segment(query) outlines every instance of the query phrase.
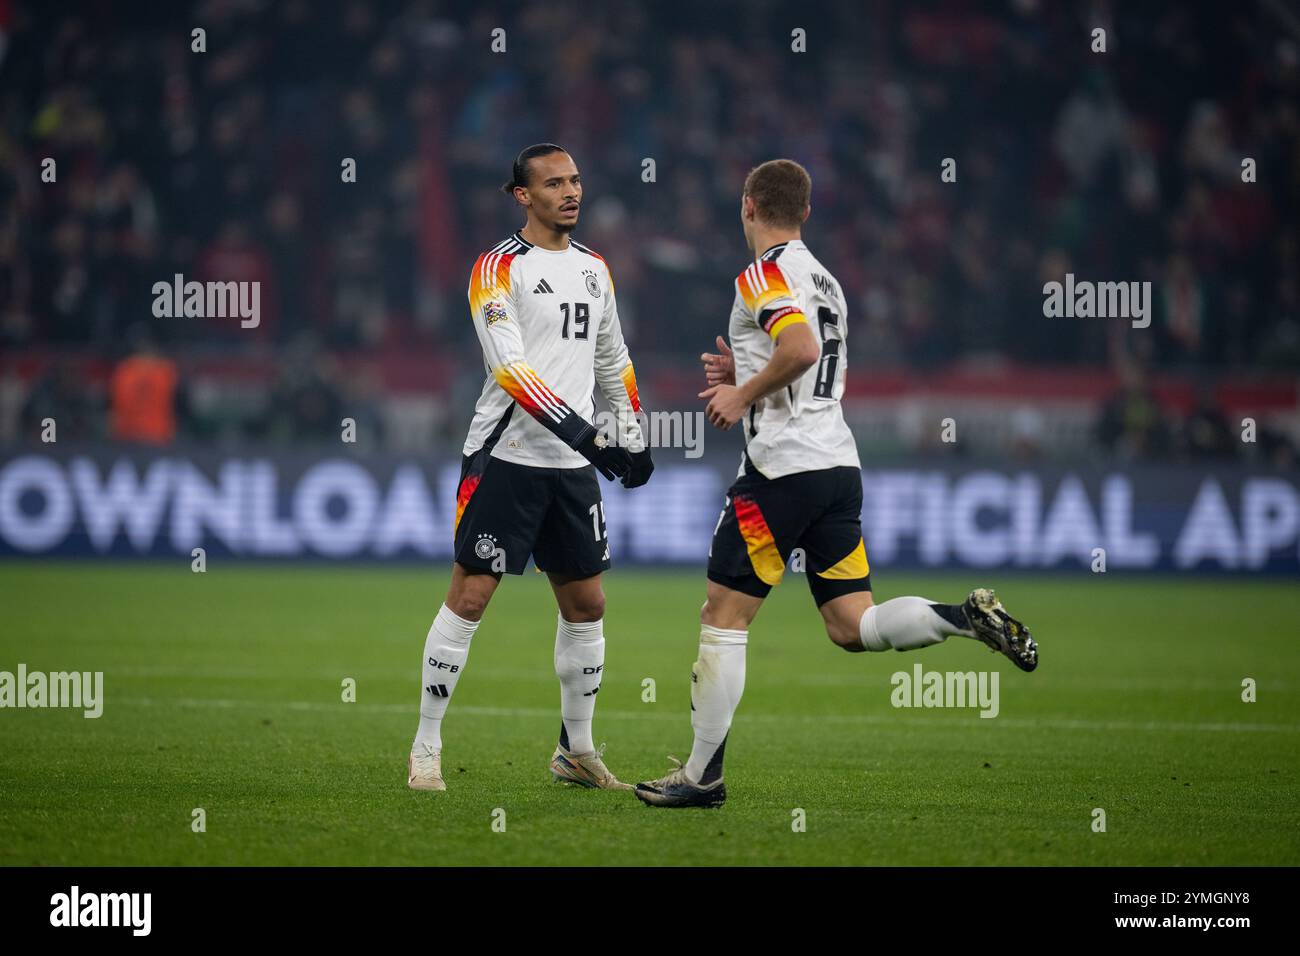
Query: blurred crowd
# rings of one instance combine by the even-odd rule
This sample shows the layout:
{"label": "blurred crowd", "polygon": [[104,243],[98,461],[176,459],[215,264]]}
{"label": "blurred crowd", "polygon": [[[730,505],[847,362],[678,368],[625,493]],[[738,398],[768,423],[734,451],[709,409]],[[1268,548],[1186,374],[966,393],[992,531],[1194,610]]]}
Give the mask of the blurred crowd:
{"label": "blurred crowd", "polygon": [[353,431],[365,435],[368,450],[384,443],[385,419],[371,382],[350,377],[336,365],[329,353],[316,348],[295,346],[284,350],[277,374],[267,389],[255,388],[248,401],[213,405],[202,401],[203,384],[183,374],[181,366],[139,325],[130,330],[124,356],[110,366],[103,382],[88,382],[74,360],[58,358],[35,380],[23,399],[18,415],[23,435],[39,436],[47,419],[56,422],[58,437],[76,442],[115,441],[159,446],[176,441],[272,442],[278,445],[338,441],[343,431],[340,423],[351,418]]}
{"label": "blurred crowd", "polygon": [[[565,144],[581,166],[587,190],[579,236],[610,260],[629,342],[652,362],[686,363],[722,331],[745,252],[737,220],[739,184],[754,163],[780,154],[801,160],[814,175],[813,215],[805,235],[850,298],[854,369],[989,361],[1184,370],[1193,375],[1299,369],[1300,44],[1266,5],[1006,2],[648,3],[539,0],[504,5],[426,0],[212,0],[51,8],[0,0],[0,321],[0,349],[78,348],[121,358],[136,325],[163,348],[276,352],[305,341],[326,352],[431,350],[463,356],[467,376],[480,375],[463,298],[469,263],[522,221],[499,188],[519,147],[542,139]],[[1098,281],[1151,281],[1155,299],[1150,330],[1110,320],[1044,318],[1042,285],[1070,273]],[[253,331],[227,320],[152,319],[152,283],[184,278],[261,281],[262,323]],[[57,183],[41,182],[41,159],[57,159]],[[1092,52],[1094,27],[1107,30],[1107,52]],[[955,158],[955,183],[940,180],[944,159]],[[806,52],[791,51],[794,29],[806,30]],[[356,182],[342,181],[343,159],[356,160]],[[203,27],[206,52],[194,52],[192,28]],[[505,53],[491,51],[494,29],[504,28]],[[1243,182],[1243,159],[1253,159],[1256,182]]]}

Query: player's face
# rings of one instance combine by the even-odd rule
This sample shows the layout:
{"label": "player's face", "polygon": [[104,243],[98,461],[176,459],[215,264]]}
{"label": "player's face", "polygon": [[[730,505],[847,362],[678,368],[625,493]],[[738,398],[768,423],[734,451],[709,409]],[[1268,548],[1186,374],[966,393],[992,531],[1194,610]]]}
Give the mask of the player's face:
{"label": "player's face", "polygon": [[529,184],[526,190],[530,213],[544,226],[550,229],[566,232],[576,228],[583,191],[579,172],[571,156],[561,151],[530,160],[529,167]]}

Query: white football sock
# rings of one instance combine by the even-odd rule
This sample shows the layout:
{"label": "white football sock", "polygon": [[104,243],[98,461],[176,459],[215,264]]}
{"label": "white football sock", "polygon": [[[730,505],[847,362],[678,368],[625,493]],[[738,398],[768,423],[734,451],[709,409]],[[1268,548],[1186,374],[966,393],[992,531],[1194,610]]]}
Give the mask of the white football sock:
{"label": "white football sock", "polygon": [[560,614],[558,618],[554,658],[555,670],[561,684],[562,745],[572,753],[585,754],[595,749],[592,733],[592,723],[597,695],[603,674],[605,643],[602,620],[577,623],[567,622]]}
{"label": "white football sock", "polygon": [[[921,597],[909,596],[895,598],[870,607],[862,616],[859,627],[860,640],[868,651],[884,651],[892,648],[901,651],[920,648],[943,642],[950,635],[973,637],[975,633],[968,628],[962,628],[935,610],[935,603]],[[943,606],[947,611],[957,606]]]}
{"label": "white football sock", "polygon": [[685,768],[687,777],[696,783],[710,783],[721,776],[723,752],[733,716],[743,693],[745,678],[747,630],[730,630],[701,625],[699,656],[692,669],[692,724],[695,734],[693,747]]}
{"label": "white football sock", "polygon": [[427,744],[435,750],[442,750],[441,723],[456,685],[463,672],[468,655],[470,642],[479,624],[459,617],[443,604],[437,614],[426,638],[422,671],[422,690],[419,725],[414,745]]}

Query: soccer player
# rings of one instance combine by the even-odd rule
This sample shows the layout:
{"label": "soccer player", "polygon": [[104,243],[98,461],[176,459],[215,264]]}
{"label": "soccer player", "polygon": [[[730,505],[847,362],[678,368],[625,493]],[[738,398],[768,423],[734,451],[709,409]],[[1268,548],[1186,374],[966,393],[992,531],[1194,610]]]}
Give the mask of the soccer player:
{"label": "soccer player", "polygon": [[698,656],[692,670],[692,724],[695,736],[689,760],[662,778],[637,784],[635,794],[647,804],[669,807],[716,807],[724,803],[723,756],[732,720],[743,691],[748,630],[770,588],[779,583],[793,548],[805,551],[808,583],[831,641],[848,651],[910,650],[936,644],[954,635],[981,640],[1028,672],[1037,666],[1037,646],[1022,624],[1009,616],[990,590],[977,588],[960,604],[936,603],[920,597],[900,597],[874,604],[860,521],[862,494],[859,457],[841,408],[846,372],[846,304],[840,285],[801,240],[801,226],[810,213],[811,180],[803,166],[788,160],[772,160],[753,169],[744,183],[740,215],[747,244],[756,258],[739,276],[728,330],[734,353],[719,336],[720,354],[704,355],[708,420],[723,430],[741,423],[746,443],[737,479],[730,489],[710,547]]}
{"label": "soccer player", "polygon": [[[408,785],[415,790],[443,790],[441,722],[467,661],[472,638],[503,573],[521,574],[529,557],[548,575],[559,611],[553,663],[561,686],[562,731],[549,768],[556,779],[592,788],[631,789],[608,770],[592,741],[592,720],[604,662],[602,573],[611,566],[598,473],[631,489],[647,483],[654,467],[635,415],[640,409],[633,367],[623,340],[610,273],[602,257],[570,238],[578,220],[583,190],[575,160],[559,145],[540,144],[523,149],[514,163],[512,179],[503,187],[526,212],[525,227],[478,257],[471,274],[468,293],[471,315],[483,350],[487,374],[466,441],[456,505],[452,578],[447,596],[428,633],[423,654],[420,720],[408,763]],[[611,444],[591,423],[595,383],[615,411],[618,434]]]}

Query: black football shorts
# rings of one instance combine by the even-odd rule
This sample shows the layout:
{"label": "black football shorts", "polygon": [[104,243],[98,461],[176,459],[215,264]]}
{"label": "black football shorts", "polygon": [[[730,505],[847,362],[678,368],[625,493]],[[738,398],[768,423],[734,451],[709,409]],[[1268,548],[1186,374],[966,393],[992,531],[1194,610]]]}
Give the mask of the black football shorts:
{"label": "black football shorts", "polygon": [[487,572],[522,574],[530,554],[539,570],[575,578],[586,578],[610,569],[611,564],[600,489],[595,467],[549,468],[526,466],[491,457],[489,447],[464,457],[457,494],[453,560],[469,568]]}
{"label": "black football shorts", "polygon": [[871,590],[868,564],[861,528],[862,487],[859,469],[844,467],[797,473],[774,479],[765,478],[746,460],[746,469],[727,492],[723,511],[713,537],[708,564],[708,580],[762,599],[782,579],[795,549],[802,550],[802,561],[794,563],[793,571],[802,568],[817,606],[845,594]]}

